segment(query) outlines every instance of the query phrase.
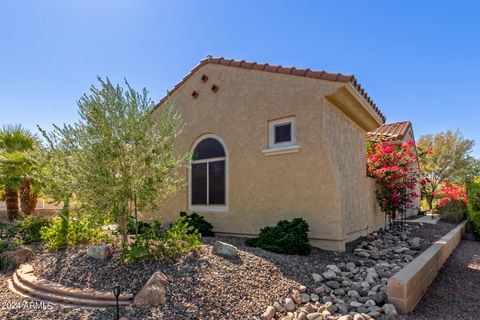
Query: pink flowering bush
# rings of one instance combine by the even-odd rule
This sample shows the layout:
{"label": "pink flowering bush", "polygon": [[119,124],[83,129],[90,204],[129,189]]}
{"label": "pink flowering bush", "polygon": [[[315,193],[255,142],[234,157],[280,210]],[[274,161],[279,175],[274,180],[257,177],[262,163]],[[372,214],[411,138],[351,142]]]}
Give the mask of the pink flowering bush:
{"label": "pink flowering bush", "polygon": [[409,208],[413,208],[414,199],[419,196],[415,191],[417,181],[416,162],[415,141],[410,141],[399,146],[394,145],[388,142],[371,140],[367,142],[367,175],[375,179],[377,185],[376,196],[378,202],[383,212],[391,218],[395,218],[396,212]]}
{"label": "pink flowering bush", "polygon": [[433,195],[440,197],[436,205],[437,208],[445,206],[448,202],[458,200],[464,202],[465,204],[468,203],[467,192],[466,188],[463,186],[450,183],[446,182],[442,188],[437,192],[433,192]]}

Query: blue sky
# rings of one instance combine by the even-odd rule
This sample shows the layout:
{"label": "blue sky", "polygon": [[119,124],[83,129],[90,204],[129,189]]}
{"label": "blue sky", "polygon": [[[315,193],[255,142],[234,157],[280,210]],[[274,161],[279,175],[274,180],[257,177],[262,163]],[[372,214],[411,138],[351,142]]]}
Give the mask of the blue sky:
{"label": "blue sky", "polygon": [[118,83],[125,77],[136,88],[147,87],[156,101],[207,54],[216,56],[354,74],[386,115],[389,121],[412,120],[417,137],[423,134],[459,128],[467,138],[478,140],[474,155],[480,159],[480,18],[480,1],[256,1],[87,1],[21,1],[0,1],[0,124],[21,123],[35,131],[37,124],[48,129],[52,123],[69,123],[77,120],[76,101],[96,80],[97,75],[109,77]]}

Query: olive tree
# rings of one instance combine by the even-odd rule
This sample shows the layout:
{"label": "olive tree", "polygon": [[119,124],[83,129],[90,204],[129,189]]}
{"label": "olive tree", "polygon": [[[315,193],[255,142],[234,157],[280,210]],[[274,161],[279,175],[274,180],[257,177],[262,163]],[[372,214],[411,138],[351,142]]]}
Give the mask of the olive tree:
{"label": "olive tree", "polygon": [[[48,137],[50,151],[63,158],[63,162],[57,160],[55,165],[57,178],[55,184],[66,200],[74,194],[82,208],[103,215],[111,216],[118,224],[123,243],[127,241],[127,225],[129,217],[137,212],[153,209],[160,198],[176,191],[182,185],[182,179],[177,170],[186,164],[186,154],[174,154],[174,138],[181,132],[183,124],[178,114],[174,112],[172,104],[168,104],[152,113],[153,105],[146,89],[138,93],[125,81],[126,89],[111,83],[108,78],[104,80],[99,77],[100,87],[92,86],[89,93],[82,96],[78,102],[80,120],[71,125],[55,126],[53,131],[49,133],[44,132],[44,136]],[[62,187],[62,178],[68,183]]]}

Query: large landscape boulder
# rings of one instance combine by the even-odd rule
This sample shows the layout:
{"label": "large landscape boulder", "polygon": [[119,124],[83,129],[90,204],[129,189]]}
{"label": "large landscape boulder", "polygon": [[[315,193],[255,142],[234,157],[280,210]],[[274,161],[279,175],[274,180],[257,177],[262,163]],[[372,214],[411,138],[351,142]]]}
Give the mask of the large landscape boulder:
{"label": "large landscape boulder", "polygon": [[22,246],[18,248],[18,249],[10,251],[5,252],[0,255],[3,259],[5,259],[12,265],[19,265],[28,261],[32,258],[34,254],[32,250],[26,246]]}
{"label": "large landscape boulder", "polygon": [[165,286],[168,282],[167,277],[161,272],[157,270],[150,278],[146,283],[142,289],[135,295],[134,300],[134,305],[139,306],[156,306],[161,305],[166,303],[166,291]]}
{"label": "large landscape boulder", "polygon": [[227,243],[219,241],[215,241],[214,245],[213,246],[213,253],[221,256],[230,257],[237,257],[238,255],[238,251],[237,247]]}
{"label": "large landscape boulder", "polygon": [[96,245],[98,246],[93,246],[88,248],[87,253],[88,256],[95,259],[104,260],[108,259],[112,257],[113,253],[112,247],[109,245]]}

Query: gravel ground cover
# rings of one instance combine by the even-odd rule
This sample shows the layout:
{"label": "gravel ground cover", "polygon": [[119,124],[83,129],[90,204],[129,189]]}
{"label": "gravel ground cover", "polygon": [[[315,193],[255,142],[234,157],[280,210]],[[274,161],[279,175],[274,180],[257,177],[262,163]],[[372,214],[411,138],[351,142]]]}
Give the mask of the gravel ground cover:
{"label": "gravel ground cover", "polygon": [[462,320],[475,320],[480,319],[480,305],[479,301],[480,291],[480,241],[469,240],[465,239],[459,245],[446,262],[420,302],[411,314],[395,317],[384,316],[381,320],[424,320],[428,319],[445,320],[461,319]]}
{"label": "gravel ground cover", "polygon": [[[329,264],[356,262],[361,258],[354,254],[354,248],[365,239],[359,239],[347,246],[347,251],[343,253],[332,252],[314,248],[309,256],[287,256],[245,246],[244,239],[233,237],[204,238],[202,248],[198,253],[194,253],[170,263],[157,262],[140,265],[119,265],[119,252],[110,260],[104,261],[87,258],[86,248],[77,248],[57,253],[48,253],[40,247],[36,248],[37,254],[32,262],[37,276],[68,286],[79,288],[92,288],[109,292],[117,282],[125,293],[136,293],[143,285],[154,271],[160,270],[167,275],[170,281],[167,287],[167,304],[156,308],[122,308],[122,313],[133,319],[251,319],[263,313],[266,307],[274,301],[282,300],[291,290],[302,284],[308,287],[316,287],[311,273],[322,273]],[[113,319],[114,309],[90,310],[57,306],[42,310],[37,310],[30,308],[7,308],[3,304],[0,309],[0,319]],[[411,229],[412,236],[421,238],[426,241],[419,252],[425,250],[430,242],[435,241],[455,226],[451,224],[440,223]],[[211,253],[211,246],[216,239],[235,245],[240,249],[238,259],[233,260],[220,257]],[[30,300],[23,299],[8,290],[7,281],[12,273],[1,273],[0,278],[0,302],[17,305]]]}

